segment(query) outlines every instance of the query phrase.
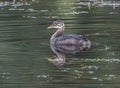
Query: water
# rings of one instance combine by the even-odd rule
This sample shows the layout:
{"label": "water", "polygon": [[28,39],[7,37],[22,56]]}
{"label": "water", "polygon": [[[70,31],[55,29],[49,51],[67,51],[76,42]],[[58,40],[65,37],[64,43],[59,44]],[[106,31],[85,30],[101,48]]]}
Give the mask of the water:
{"label": "water", "polygon": [[[52,1],[44,0],[43,1],[39,0],[0,0],[0,88],[31,88],[35,87],[44,88],[120,88],[120,73],[119,69],[120,59],[120,29],[119,22],[120,24],[120,1],[116,0],[87,0],[89,1],[81,0],[56,0]],[[57,19],[64,20],[66,27],[66,34],[80,34],[85,36],[91,40],[92,44],[91,48],[87,52],[74,54],[66,54],[66,61],[65,65],[61,68],[55,66],[47,60],[49,58],[55,56],[55,55],[50,48],[49,43],[50,36],[56,31],[54,30],[47,30],[47,28],[51,23]]]}

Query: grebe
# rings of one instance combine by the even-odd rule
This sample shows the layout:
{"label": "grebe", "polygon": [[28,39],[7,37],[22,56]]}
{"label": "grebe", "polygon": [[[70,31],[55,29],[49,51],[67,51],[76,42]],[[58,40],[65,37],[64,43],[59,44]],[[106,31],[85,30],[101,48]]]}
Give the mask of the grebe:
{"label": "grebe", "polygon": [[50,46],[52,50],[57,56],[57,58],[49,58],[48,60],[53,63],[55,64],[59,64],[63,63],[61,64],[65,63],[65,54],[63,53],[74,53],[86,51],[89,47],[90,49],[91,44],[90,40],[89,40],[81,35],[74,34],[64,35],[65,27],[65,25],[63,21],[59,20],[55,21],[52,23],[53,24],[49,26],[48,29],[57,29],[55,33],[51,36],[50,41]]}

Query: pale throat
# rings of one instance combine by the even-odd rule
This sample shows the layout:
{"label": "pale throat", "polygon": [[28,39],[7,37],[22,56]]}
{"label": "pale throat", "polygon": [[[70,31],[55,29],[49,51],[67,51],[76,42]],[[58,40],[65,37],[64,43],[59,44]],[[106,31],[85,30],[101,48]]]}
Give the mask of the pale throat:
{"label": "pale throat", "polygon": [[66,27],[60,27],[62,28],[58,28],[56,32],[52,35],[50,39],[51,41],[55,38],[60,36],[64,34],[65,28]]}

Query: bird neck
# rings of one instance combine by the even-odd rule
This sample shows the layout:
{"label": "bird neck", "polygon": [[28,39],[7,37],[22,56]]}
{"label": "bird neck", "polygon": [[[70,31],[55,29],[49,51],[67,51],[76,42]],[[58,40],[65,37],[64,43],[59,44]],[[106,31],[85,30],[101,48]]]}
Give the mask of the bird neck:
{"label": "bird neck", "polygon": [[62,35],[63,35],[65,30],[64,29],[66,28],[63,27],[59,29],[57,29],[57,30],[52,36],[50,40],[52,41],[53,39]]}

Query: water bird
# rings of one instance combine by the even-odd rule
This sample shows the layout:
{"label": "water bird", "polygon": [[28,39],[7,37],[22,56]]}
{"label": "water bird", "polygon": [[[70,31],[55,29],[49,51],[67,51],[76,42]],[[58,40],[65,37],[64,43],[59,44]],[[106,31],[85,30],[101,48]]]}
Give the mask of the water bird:
{"label": "water bird", "polygon": [[52,58],[47,59],[54,64],[57,65],[64,64],[65,62],[65,53],[70,53],[75,54],[73,53],[81,52],[85,51],[90,48],[91,44],[90,40],[89,40],[85,37],[81,35],[73,34],[64,35],[65,30],[65,26],[64,22],[60,20],[57,20],[53,22],[48,28],[49,29],[57,29],[55,33],[51,36],[50,41],[50,46],[52,50],[57,56],[58,57]]}

